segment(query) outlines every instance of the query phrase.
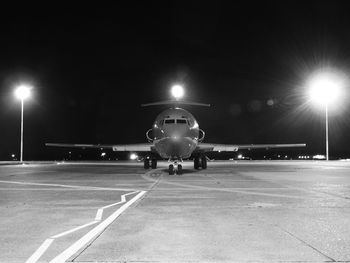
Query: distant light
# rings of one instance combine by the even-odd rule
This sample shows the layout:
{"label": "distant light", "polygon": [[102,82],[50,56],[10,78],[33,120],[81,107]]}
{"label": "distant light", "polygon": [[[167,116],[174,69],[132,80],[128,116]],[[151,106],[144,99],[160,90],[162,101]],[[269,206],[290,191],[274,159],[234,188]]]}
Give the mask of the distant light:
{"label": "distant light", "polygon": [[138,155],[134,153],[130,154],[130,158],[129,156],[130,160],[136,160],[138,157]]}
{"label": "distant light", "polygon": [[17,87],[15,91],[15,95],[18,99],[23,100],[24,100],[30,97],[30,90],[33,88],[29,85],[23,84]]}
{"label": "distant light", "polygon": [[332,71],[327,72],[323,70],[317,72],[311,76],[308,83],[310,99],[317,104],[323,105],[327,105],[333,102],[340,97],[345,84],[345,80],[338,74]]}
{"label": "distant light", "polygon": [[15,154],[12,154],[11,157],[14,158],[15,156]]}
{"label": "distant light", "polygon": [[173,85],[171,89],[171,93],[172,95],[175,99],[179,99],[183,97],[184,93],[184,90],[182,86],[177,84],[178,85]]}
{"label": "distant light", "polygon": [[105,157],[106,155],[105,151],[104,153],[103,151],[101,154],[101,157]]}
{"label": "distant light", "polygon": [[267,99],[267,105],[269,106],[273,106],[274,104],[274,100],[273,99],[269,99],[268,101]]}
{"label": "distant light", "polygon": [[237,158],[240,159],[244,158],[243,157],[243,155],[242,154],[238,154]]}
{"label": "distant light", "polygon": [[326,157],[325,155],[315,155],[314,154],[313,159],[319,160],[323,160],[327,158]]}

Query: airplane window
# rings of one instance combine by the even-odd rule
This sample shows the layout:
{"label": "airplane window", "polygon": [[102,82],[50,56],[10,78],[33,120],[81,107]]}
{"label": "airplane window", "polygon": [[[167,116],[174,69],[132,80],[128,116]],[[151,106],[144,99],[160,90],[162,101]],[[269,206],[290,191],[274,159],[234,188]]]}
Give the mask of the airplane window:
{"label": "airplane window", "polygon": [[165,122],[165,124],[174,124],[175,123],[175,119],[166,119]]}
{"label": "airplane window", "polygon": [[175,121],[179,124],[186,124],[186,122],[187,124],[186,119],[178,119]]}

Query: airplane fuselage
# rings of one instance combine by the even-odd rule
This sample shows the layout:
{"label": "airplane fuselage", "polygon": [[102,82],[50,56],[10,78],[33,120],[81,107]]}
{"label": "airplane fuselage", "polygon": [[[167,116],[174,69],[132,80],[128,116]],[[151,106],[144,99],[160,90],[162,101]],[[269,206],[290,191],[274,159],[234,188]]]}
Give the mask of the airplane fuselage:
{"label": "airplane fuselage", "polygon": [[200,132],[198,123],[192,114],[185,110],[180,108],[175,107],[164,111],[157,116],[152,127],[154,147],[159,155],[163,158],[167,158],[173,160],[179,159],[180,160],[185,159],[190,157],[192,153],[196,148],[199,140],[199,136]]}

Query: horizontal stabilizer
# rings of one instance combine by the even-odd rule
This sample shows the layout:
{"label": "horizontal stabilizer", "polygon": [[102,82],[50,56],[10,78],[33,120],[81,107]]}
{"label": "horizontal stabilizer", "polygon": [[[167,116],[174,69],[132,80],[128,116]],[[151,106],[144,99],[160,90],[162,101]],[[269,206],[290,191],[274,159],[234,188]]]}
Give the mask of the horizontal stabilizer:
{"label": "horizontal stabilizer", "polygon": [[168,100],[166,101],[162,101],[150,103],[145,104],[141,104],[142,107],[152,106],[165,105],[175,105],[173,106],[182,105],[186,105],[199,106],[210,107],[210,104],[201,103],[195,102],[186,101],[174,100]]}

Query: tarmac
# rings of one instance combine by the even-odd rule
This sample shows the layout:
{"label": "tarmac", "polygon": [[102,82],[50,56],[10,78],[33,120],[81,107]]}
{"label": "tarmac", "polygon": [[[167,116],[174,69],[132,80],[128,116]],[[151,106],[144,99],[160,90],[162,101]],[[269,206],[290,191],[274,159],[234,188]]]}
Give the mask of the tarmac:
{"label": "tarmac", "polygon": [[193,162],[184,162],[184,175],[167,175],[167,162],[159,162],[159,169],[145,171],[141,162],[130,162],[92,163],[87,162],[73,163],[51,162],[19,164],[1,163],[0,170],[0,262],[225,262],[350,262],[350,162],[332,161],[210,161],[206,170],[193,170]]}

